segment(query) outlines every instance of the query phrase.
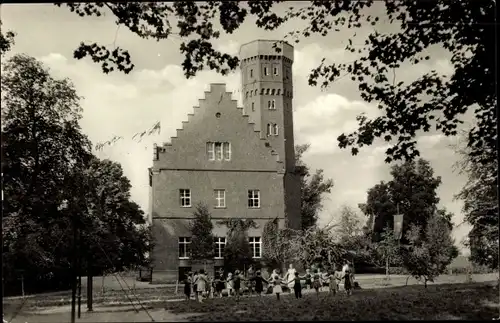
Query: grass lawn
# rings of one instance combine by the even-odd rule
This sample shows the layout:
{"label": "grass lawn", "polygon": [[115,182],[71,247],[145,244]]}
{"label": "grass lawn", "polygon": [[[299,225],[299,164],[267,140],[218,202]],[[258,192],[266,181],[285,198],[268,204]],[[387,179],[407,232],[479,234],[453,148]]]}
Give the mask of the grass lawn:
{"label": "grass lawn", "polygon": [[336,296],[330,296],[322,292],[318,298],[314,293],[305,294],[303,298],[298,300],[292,295],[284,295],[279,302],[275,297],[265,296],[261,298],[255,297],[249,297],[241,298],[239,302],[233,298],[213,299],[205,300],[204,303],[186,302],[167,303],[166,309],[173,314],[183,315],[189,313],[197,313],[185,319],[192,321],[242,321],[287,320],[307,321],[316,320],[435,320],[446,319],[489,320],[499,316],[499,292],[498,287],[482,283],[467,284],[431,285],[426,289],[422,286],[413,286],[358,290],[349,297],[342,293]]}

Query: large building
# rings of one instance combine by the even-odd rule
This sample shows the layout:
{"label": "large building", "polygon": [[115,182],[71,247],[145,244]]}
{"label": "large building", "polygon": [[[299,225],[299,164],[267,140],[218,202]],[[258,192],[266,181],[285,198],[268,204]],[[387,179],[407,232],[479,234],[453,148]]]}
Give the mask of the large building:
{"label": "large building", "polygon": [[150,221],[153,225],[153,235],[155,239],[153,254],[153,281],[171,281],[193,266],[189,258],[190,238],[189,223],[197,203],[204,203],[209,206],[214,226],[216,253],[213,266],[223,266],[222,252],[226,241],[227,228],[218,224],[218,220],[232,218],[252,218],[258,226],[248,231],[254,259],[262,257],[262,232],[265,224],[271,219],[278,218],[280,226],[299,228],[301,224],[300,213],[300,176],[295,166],[294,140],[292,104],[293,95],[292,66],[294,55],[293,46],[281,41],[257,40],[244,45],[240,49],[243,107],[238,107],[237,102],[227,90],[225,84],[210,84],[210,90],[194,109],[170,143],[155,147],[153,166],[150,170]]}

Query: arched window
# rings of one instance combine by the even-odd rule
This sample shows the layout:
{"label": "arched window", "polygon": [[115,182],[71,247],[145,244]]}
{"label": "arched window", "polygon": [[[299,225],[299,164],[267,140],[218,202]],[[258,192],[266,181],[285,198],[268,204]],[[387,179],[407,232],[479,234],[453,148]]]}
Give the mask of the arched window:
{"label": "arched window", "polygon": [[258,93],[257,89],[255,89],[254,93],[255,97]]}
{"label": "arched window", "polygon": [[269,87],[267,90],[266,88],[266,95],[269,95],[270,91]]}
{"label": "arched window", "polygon": [[271,136],[273,129],[272,124],[268,123],[267,126],[267,136]]}
{"label": "arched window", "polygon": [[280,89],[277,89],[277,95],[280,95]]}
{"label": "arched window", "polygon": [[260,94],[263,95],[264,95],[264,89],[261,89],[261,90]]}
{"label": "arched window", "polygon": [[252,89],[249,93],[249,97],[252,97],[253,93],[253,91]]}
{"label": "arched window", "polygon": [[271,95],[275,95],[275,89],[272,89],[271,91]]}
{"label": "arched window", "polygon": [[249,92],[247,90],[245,97],[248,98],[249,94]]}
{"label": "arched window", "polygon": [[273,124],[273,134],[274,136],[278,136],[278,126],[277,124]]}

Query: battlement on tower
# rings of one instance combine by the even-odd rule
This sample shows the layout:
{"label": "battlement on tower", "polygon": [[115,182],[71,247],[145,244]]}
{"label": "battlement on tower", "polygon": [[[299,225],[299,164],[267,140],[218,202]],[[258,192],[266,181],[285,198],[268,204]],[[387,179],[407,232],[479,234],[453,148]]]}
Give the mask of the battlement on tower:
{"label": "battlement on tower", "polygon": [[239,56],[242,62],[243,63],[249,60],[257,58],[261,60],[284,60],[292,63],[294,59],[294,49],[291,45],[286,42],[277,40],[256,40],[242,45],[240,49]]}

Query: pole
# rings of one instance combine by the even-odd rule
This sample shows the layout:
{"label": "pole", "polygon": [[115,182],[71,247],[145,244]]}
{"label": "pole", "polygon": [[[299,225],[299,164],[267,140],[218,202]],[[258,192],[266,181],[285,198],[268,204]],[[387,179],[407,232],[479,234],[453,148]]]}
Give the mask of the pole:
{"label": "pole", "polygon": [[24,274],[21,274],[21,284],[22,292],[22,296],[25,297],[25,293],[24,282]]}
{"label": "pole", "polygon": [[81,292],[82,287],[81,285],[82,281],[81,270],[78,277],[78,309],[77,314],[78,312],[78,318],[81,318],[81,297],[82,299]]}
{"label": "pole", "polygon": [[73,253],[71,279],[72,289],[71,312],[71,323],[75,323],[75,316],[76,312],[75,309],[76,303],[77,281],[77,268],[76,263],[78,258],[77,255],[78,250],[77,243],[77,236],[78,232],[76,212],[73,217],[72,226],[73,224]]}
{"label": "pole", "polygon": [[92,305],[93,301],[93,280],[91,262],[91,258],[90,253],[88,253],[87,260],[87,309],[88,313],[93,311]]}

